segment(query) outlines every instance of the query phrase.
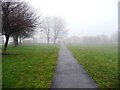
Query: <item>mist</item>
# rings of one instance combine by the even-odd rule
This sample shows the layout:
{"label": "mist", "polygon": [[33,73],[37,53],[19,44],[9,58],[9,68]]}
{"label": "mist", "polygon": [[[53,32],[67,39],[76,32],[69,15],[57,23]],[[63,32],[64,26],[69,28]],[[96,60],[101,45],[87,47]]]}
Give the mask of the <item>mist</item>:
{"label": "mist", "polygon": [[[66,22],[68,30],[68,33],[64,40],[64,41],[69,42],[69,41],[80,42],[89,42],[91,41],[96,42],[100,41],[105,43],[107,39],[107,42],[116,41],[118,36],[116,33],[118,33],[118,1],[120,0],[38,0],[27,0],[29,4],[34,7],[37,11],[38,13],[42,14],[43,18],[45,16],[51,16],[49,17],[55,16],[59,16],[63,18]],[[39,35],[38,32],[35,36],[38,42],[42,41],[40,37],[42,37],[42,39],[45,39],[43,36],[45,35]],[[86,39],[89,38],[88,40]],[[39,29],[38,27],[37,29]],[[46,40],[42,40],[44,41]]]}
{"label": "mist", "polygon": [[[117,42],[118,40],[118,1],[120,0],[38,0],[25,0],[25,1],[29,3],[36,13],[41,16],[41,20],[43,21],[43,18],[48,17],[52,18],[52,17],[56,16],[61,18],[64,19],[66,25],[67,33],[66,35],[62,36],[62,38],[57,39],[56,43],[57,42],[60,40],[61,40],[67,43],[106,43]],[[44,29],[40,27],[42,26],[40,25],[39,24],[37,28],[35,28],[35,32],[34,32],[32,37],[27,38],[22,41],[25,42],[25,40],[30,40],[30,42],[39,43],[47,43],[47,38],[44,32],[42,32],[40,31]],[[50,43],[53,43],[53,37],[54,36],[50,35]],[[9,42],[13,42],[12,37],[9,41]]]}
{"label": "mist", "polygon": [[119,9],[120,11],[120,2],[118,3],[119,0],[2,0],[0,2],[1,6],[0,15],[1,20],[0,21],[0,56],[0,72],[2,72],[0,76],[0,88],[52,88],[97,88],[95,89],[104,88],[108,88],[115,89],[119,88],[118,71],[118,56],[119,58],[118,49],[118,38],[119,28],[118,22],[120,22],[118,18],[120,14]]}

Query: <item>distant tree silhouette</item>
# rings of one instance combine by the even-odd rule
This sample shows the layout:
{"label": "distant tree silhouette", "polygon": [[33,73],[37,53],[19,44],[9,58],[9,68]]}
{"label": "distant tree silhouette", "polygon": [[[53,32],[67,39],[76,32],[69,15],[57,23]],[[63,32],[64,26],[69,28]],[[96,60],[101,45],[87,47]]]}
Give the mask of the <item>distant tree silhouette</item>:
{"label": "distant tree silhouette", "polygon": [[52,18],[50,17],[44,17],[43,20],[42,24],[43,30],[47,38],[47,43],[49,44],[50,39],[51,35],[52,23]]}
{"label": "distant tree silhouette", "polygon": [[57,39],[61,37],[64,37],[66,34],[67,33],[66,24],[63,18],[61,18],[57,16],[53,16],[53,32],[54,44],[55,44]]}

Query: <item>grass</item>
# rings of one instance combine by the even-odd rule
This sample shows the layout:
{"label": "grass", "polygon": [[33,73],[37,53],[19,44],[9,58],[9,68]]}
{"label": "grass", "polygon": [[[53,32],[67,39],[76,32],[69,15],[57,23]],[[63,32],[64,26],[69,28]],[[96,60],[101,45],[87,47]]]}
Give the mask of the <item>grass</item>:
{"label": "grass", "polygon": [[55,69],[56,61],[57,61],[58,51],[59,47],[56,45],[48,45],[44,44],[42,45],[21,45],[17,47],[10,46],[8,50],[9,54],[4,56],[3,55],[2,68],[2,81],[3,79],[2,86],[4,88],[38,88],[49,88],[51,84],[51,80],[52,81]]}
{"label": "grass", "polygon": [[0,45],[0,89],[2,89],[2,54],[1,56],[2,49],[2,45]]}
{"label": "grass", "polygon": [[113,88],[117,87],[118,83],[118,49],[117,45],[74,45],[76,44],[72,45],[73,44],[69,45],[68,46],[69,50],[70,50],[77,60],[83,65],[87,72],[89,72],[90,75],[101,88]]}

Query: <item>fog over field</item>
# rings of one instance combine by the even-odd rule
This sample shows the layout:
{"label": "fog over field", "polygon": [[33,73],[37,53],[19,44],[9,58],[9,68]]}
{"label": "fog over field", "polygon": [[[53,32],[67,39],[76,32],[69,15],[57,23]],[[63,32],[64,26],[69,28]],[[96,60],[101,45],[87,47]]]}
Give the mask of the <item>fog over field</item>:
{"label": "fog over field", "polygon": [[38,10],[42,15],[43,16],[52,16],[56,15],[64,18],[67,24],[68,30],[68,34],[67,36],[71,38],[72,37],[79,37],[88,36],[86,37],[95,36],[93,37],[97,36],[99,37],[99,36],[103,37],[102,36],[106,37],[111,38],[111,36],[116,36],[118,32],[118,1],[120,0],[27,0],[30,4]]}
{"label": "fog over field", "polygon": [[0,26],[0,55],[1,53],[0,62],[0,72],[2,72],[0,75],[0,87],[5,88],[65,88],[112,88],[116,88],[115,89],[119,88],[118,71],[119,73],[118,66],[118,35],[120,27],[119,23],[120,19],[118,16],[120,16],[120,0],[1,0],[0,3],[1,7],[0,8],[0,19],[1,17]]}
{"label": "fog over field", "polygon": [[[32,35],[32,39],[34,39],[34,42],[41,43],[46,43],[47,41],[47,37],[49,38],[49,42],[52,43],[54,42],[53,38],[54,40],[53,32],[47,32],[51,35],[47,35],[47,33],[45,33],[45,23],[43,26],[43,21],[50,25],[46,26],[51,30],[51,28],[53,25],[53,21],[55,22],[54,20],[50,20],[51,19],[54,17],[58,17],[56,18],[59,19],[63,20],[65,25],[63,25],[65,28],[67,33],[63,35],[61,32],[62,36],[58,36],[61,38],[57,38],[56,41],[57,42],[62,39],[63,40],[66,42],[75,42],[79,43],[84,42],[104,42],[102,43],[108,42],[112,42],[110,41],[117,42],[118,40],[118,4],[119,0],[19,0],[22,1],[28,2],[37,14],[40,15],[42,23],[42,27],[40,24],[37,28],[34,29],[36,29],[33,36]],[[9,41],[12,42],[14,41],[10,39]],[[44,26],[44,31],[43,29]],[[45,20],[46,18],[46,22]]]}

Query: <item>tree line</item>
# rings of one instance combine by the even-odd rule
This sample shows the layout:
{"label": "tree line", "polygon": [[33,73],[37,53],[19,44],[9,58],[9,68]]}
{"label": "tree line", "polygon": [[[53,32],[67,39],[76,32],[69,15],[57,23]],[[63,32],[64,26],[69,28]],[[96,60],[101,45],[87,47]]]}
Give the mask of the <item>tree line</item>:
{"label": "tree line", "polygon": [[117,31],[115,32],[110,36],[105,35],[105,34],[93,36],[81,36],[83,37],[76,36],[72,36],[68,38],[67,37],[66,43],[78,43],[91,44],[100,44],[105,43],[103,44],[114,43],[118,43],[118,33],[120,32]]}
{"label": "tree line", "polygon": [[33,35],[33,31],[34,32],[36,27],[39,26],[43,28],[40,28],[40,31],[44,32],[47,38],[48,43],[49,45],[49,41],[51,37],[54,37],[54,45],[56,42],[56,40],[64,34],[66,30],[65,29],[65,23],[63,19],[59,17],[55,16],[53,18],[49,17],[46,17],[42,18],[41,15],[37,14],[34,9],[30,7],[28,3],[24,2],[13,2],[10,0],[5,1],[7,0],[2,0],[1,4],[1,8],[0,13],[2,17],[2,35],[5,35],[5,39],[6,38],[2,53],[5,54],[7,53],[7,49],[10,36],[11,37],[13,37],[14,41],[14,45],[17,46],[18,44],[18,37],[20,40],[20,44],[23,38],[24,39]]}

